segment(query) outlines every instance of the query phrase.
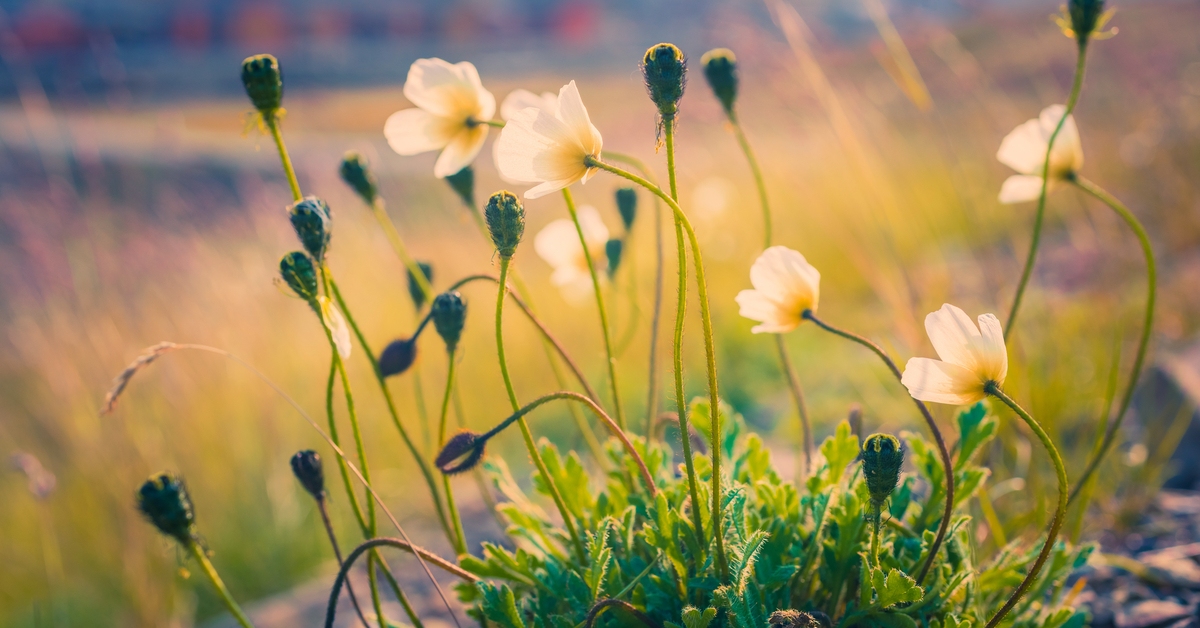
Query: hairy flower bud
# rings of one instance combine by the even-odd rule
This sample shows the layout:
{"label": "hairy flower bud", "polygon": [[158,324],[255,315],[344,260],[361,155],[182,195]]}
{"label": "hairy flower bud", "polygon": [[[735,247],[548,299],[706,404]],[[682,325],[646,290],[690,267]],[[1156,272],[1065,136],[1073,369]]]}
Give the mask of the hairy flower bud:
{"label": "hairy flower bud", "polygon": [[319,263],[323,262],[331,237],[331,215],[328,205],[318,197],[310,196],[295,203],[288,208],[291,223],[299,239],[307,252]]}
{"label": "hairy flower bud", "polygon": [[136,494],[137,507],[150,522],[163,533],[173,537],[185,545],[194,539],[194,513],[191,501],[182,478],[168,473],[163,473],[147,480]]}
{"label": "hairy flower bud", "polygon": [[624,244],[623,240],[616,238],[607,240],[605,248],[607,263],[607,272],[610,278],[614,276],[618,269],[621,263]]}
{"label": "hairy flower bud", "polygon": [[648,49],[644,56],[642,67],[644,79],[651,99],[664,119],[671,119],[677,114],[680,101],[683,95],[686,81],[686,60],[683,53],[677,46],[667,43],[660,43]]}
{"label": "hairy flower bud", "polygon": [[899,482],[899,476],[904,457],[903,446],[896,437],[889,434],[875,433],[865,439],[860,457],[862,461],[863,471],[872,503],[877,506],[887,500]]}
{"label": "hairy flower bud", "polygon": [[468,208],[475,210],[474,177],[474,172],[472,167],[468,165],[458,172],[449,176],[445,177],[445,180]]}
{"label": "hairy flower bud", "polygon": [[[426,295],[420,284],[411,269],[406,270],[409,293],[416,309],[420,311],[426,302]],[[433,278],[433,270],[430,263],[421,261],[416,262],[427,283],[432,284]]]}
{"label": "hairy flower bud", "polygon": [[734,53],[726,48],[717,48],[709,51],[702,56],[701,61],[708,84],[722,105],[727,115],[733,116],[733,110],[737,95],[738,83],[737,62]]}
{"label": "hairy flower bud", "polygon": [[435,466],[445,474],[451,475],[470,470],[481,460],[485,452],[486,440],[479,434],[464,430],[452,437],[435,459]]}
{"label": "hairy flower bud", "polygon": [[506,258],[511,258],[523,236],[525,227],[525,210],[517,196],[507,190],[497,192],[490,197],[484,211],[486,222],[494,244],[501,257]]}
{"label": "hairy flower bud", "polygon": [[1073,34],[1080,45],[1085,45],[1088,40],[1103,23],[1105,10],[1105,0],[1069,0],[1067,8]]}
{"label": "hairy flower bud", "polygon": [[369,205],[374,203],[378,195],[376,179],[370,171],[366,158],[357,151],[348,151],[344,156],[339,169],[340,175],[344,182],[354,189],[359,196]]}
{"label": "hairy flower bud", "polygon": [[316,298],[318,290],[318,281],[314,264],[307,254],[299,251],[294,251],[287,254],[281,259],[279,267],[281,276],[285,282],[297,296],[308,301],[312,301]]}
{"label": "hairy flower bud", "polygon": [[630,230],[636,217],[637,207],[637,194],[633,187],[618,188],[615,193],[617,208],[626,231]]}
{"label": "hairy flower bud", "polygon": [[291,456],[290,463],[293,473],[307,492],[315,499],[319,501],[325,498],[325,480],[321,458],[318,453],[312,450],[302,450]]}
{"label": "hairy flower bud", "polygon": [[820,621],[811,614],[791,609],[774,611],[768,618],[768,626],[771,628],[822,628]]}
{"label": "hairy flower bud", "polygon": [[416,337],[412,338],[394,340],[384,348],[379,357],[378,365],[381,375],[385,377],[404,373],[412,366],[417,356],[417,348]]}
{"label": "hairy flower bud", "polygon": [[269,54],[261,54],[246,58],[242,64],[241,78],[248,96],[256,109],[265,117],[273,116],[281,107],[283,92],[283,86],[279,62],[275,57]]}
{"label": "hairy flower bud", "polygon": [[454,352],[461,337],[461,333],[465,323],[466,304],[458,291],[450,291],[437,295],[431,307],[431,316],[436,330],[445,342],[448,351]]}

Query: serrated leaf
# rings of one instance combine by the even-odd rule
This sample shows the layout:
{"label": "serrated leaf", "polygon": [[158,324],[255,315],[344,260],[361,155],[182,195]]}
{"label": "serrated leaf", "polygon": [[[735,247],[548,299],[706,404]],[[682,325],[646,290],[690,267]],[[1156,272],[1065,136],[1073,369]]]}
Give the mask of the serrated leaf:
{"label": "serrated leaf", "polygon": [[872,569],[872,582],[876,597],[874,604],[877,608],[885,609],[900,603],[910,603],[920,601],[923,596],[923,589],[916,584],[915,580],[897,569],[892,569],[885,575],[881,569]]}
{"label": "serrated leaf", "polygon": [[860,450],[858,438],[852,434],[848,421],[842,421],[837,427],[834,435],[827,437],[820,447],[820,451],[827,463],[827,474],[823,479],[823,485],[834,485],[839,481],[846,467],[858,457]]}
{"label": "serrated leaf", "polygon": [[702,611],[694,607],[686,607],[682,613],[683,628],[707,628],[716,617],[717,613],[717,609],[711,607],[707,608]]}
{"label": "serrated leaf", "polygon": [[969,408],[959,413],[957,419],[960,435],[958,456],[954,466],[960,469],[970,462],[975,453],[994,436],[997,426],[997,420],[988,416],[986,404],[979,402]]}
{"label": "serrated leaf", "polygon": [[526,627],[517,608],[513,591],[506,585],[497,586],[486,582],[480,582],[479,587],[483,596],[482,609],[485,616],[488,620],[495,622],[503,628],[526,628]]}

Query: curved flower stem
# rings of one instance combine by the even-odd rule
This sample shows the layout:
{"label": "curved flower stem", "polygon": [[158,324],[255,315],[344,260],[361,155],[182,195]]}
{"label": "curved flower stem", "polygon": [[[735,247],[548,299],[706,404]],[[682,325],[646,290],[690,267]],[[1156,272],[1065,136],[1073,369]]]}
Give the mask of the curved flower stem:
{"label": "curved flower stem", "polygon": [[1038,422],[1012,399],[994,382],[988,382],[985,386],[985,392],[998,399],[1014,411],[1038,437],[1054,464],[1058,483],[1058,500],[1054,516],[1042,548],[1033,566],[1018,587],[1002,607],[987,623],[986,628],[994,628],[1016,604],[1033,583],[1053,549],[1054,543],[1062,527],[1066,512],[1068,496],[1068,481],[1064,464],[1059,453],[1050,438]]}
{"label": "curved flower stem", "polygon": [[[319,513],[336,559],[339,563],[339,567],[344,563],[343,558],[336,535],[328,511],[327,503],[325,495],[321,494],[316,500]],[[352,586],[347,585],[348,593],[356,613],[364,626],[370,626],[362,611]]]}
{"label": "curved flower stem", "polygon": [[186,543],[188,550],[197,561],[215,589],[225,606],[243,628],[253,628],[252,624],[230,593],[214,567],[197,541],[193,539]]}
{"label": "curved flower stem", "polygon": [[1075,500],[1081,488],[1085,486],[1111,446],[1131,404],[1144,362],[1151,334],[1156,300],[1156,284],[1157,270],[1153,252],[1149,238],[1144,228],[1131,211],[1117,199],[1101,188],[1088,180],[1076,175],[1068,179],[1075,185],[1107,205],[1119,215],[1136,235],[1142,250],[1147,268],[1147,293],[1145,310],[1140,338],[1129,380],[1124,392],[1115,418],[1106,431],[1102,442],[1082,475],[1076,482],[1068,499],[1068,504]]}
{"label": "curved flower stem", "polygon": [[[326,389],[326,413],[330,436],[334,444],[340,447],[341,443],[337,426],[333,403],[334,395],[334,389],[337,373],[337,363],[331,355],[330,368]],[[338,465],[354,515],[360,528],[365,533],[367,529],[367,521],[363,514],[361,506],[351,481],[346,461],[339,457]]]}
{"label": "curved flower stem", "polygon": [[274,140],[289,187],[295,201],[300,201],[303,197],[289,154],[283,139],[279,126],[279,118],[275,115],[265,115],[263,120]]}
{"label": "curved flower stem", "polygon": [[[539,472],[545,480],[552,498],[560,513],[581,565],[586,563],[586,552],[572,519],[554,479],[550,474],[537,447],[527,423],[521,414],[519,424],[527,449]],[[499,365],[510,402],[514,411],[521,410],[516,395],[508,369],[504,350],[502,316],[507,288],[507,275],[512,258],[501,256],[495,320],[495,332]]]}
{"label": "curved flower stem", "polygon": [[623,412],[619,394],[619,385],[616,366],[616,359],[613,353],[610,328],[607,311],[600,282],[588,243],[577,214],[576,206],[569,188],[563,188],[563,197],[568,209],[571,219],[575,226],[592,281],[602,329],[613,405],[617,422],[623,429],[625,425]]}
{"label": "curved flower stem", "polygon": [[[954,469],[947,446],[939,428],[926,405],[920,400],[913,398],[914,403],[923,417],[937,444],[943,468],[946,485],[946,499],[943,513],[937,534],[933,543],[916,579],[917,584],[921,584],[927,575],[945,538],[952,515],[955,499],[955,486]],[[902,373],[892,359],[882,347],[865,337],[832,326],[817,318],[811,310],[805,310],[802,314],[803,319],[811,321],[824,330],[868,348],[880,358],[898,381],[902,381]]]}
{"label": "curved flower stem", "polygon": [[1086,63],[1087,41],[1085,40],[1078,45],[1078,57],[1072,87],[1065,106],[1065,112],[1049,138],[1042,170],[1042,184],[1035,216],[1030,247],[1004,328],[1004,337],[1006,341],[1014,327],[1017,315],[1036,260],[1045,213],[1050,170],[1050,157],[1054,144],[1066,121],[1073,111],[1078,100],[1084,78]]}
{"label": "curved flower stem", "polygon": [[740,122],[735,113],[731,111],[728,116],[730,124],[741,149],[747,160],[753,176],[758,193],[763,214],[764,240],[763,248],[769,248],[772,244],[772,221],[765,181],[758,162],[750,146]]}
{"label": "curved flower stem", "polygon": [[811,462],[814,445],[811,430],[811,426],[803,391],[787,351],[785,340],[782,334],[775,334],[778,353],[786,377],[799,415],[802,431],[804,459],[804,473],[805,477],[811,470]]}
{"label": "curved flower stem", "polygon": [[[454,534],[454,543],[457,554],[461,556],[468,553],[462,522],[453,494],[449,476],[443,475],[443,487],[446,497],[446,501]],[[456,353],[453,349],[448,354],[448,369],[445,388],[442,401],[439,424],[438,446],[439,450],[445,446],[448,412],[453,388],[455,384],[456,362]]]}

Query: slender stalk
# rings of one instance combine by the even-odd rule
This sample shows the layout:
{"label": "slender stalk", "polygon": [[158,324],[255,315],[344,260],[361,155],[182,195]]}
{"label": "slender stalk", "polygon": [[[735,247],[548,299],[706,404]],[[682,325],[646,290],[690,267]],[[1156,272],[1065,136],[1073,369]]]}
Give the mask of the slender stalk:
{"label": "slender stalk", "polygon": [[[442,401],[439,424],[438,446],[439,450],[445,446],[447,421],[452,391],[455,383],[456,361],[456,353],[453,349],[448,354],[448,369],[445,389]],[[443,486],[454,534],[454,541],[456,552],[461,556],[468,552],[462,524],[453,494],[449,476],[443,475]]]}
{"label": "slender stalk", "polygon": [[991,499],[986,486],[982,486],[977,494],[981,511],[994,539],[997,549],[1003,548],[1008,542],[1007,536],[993,506]]}
{"label": "slender stalk", "polygon": [[[327,503],[324,494],[323,494],[315,500],[326,532],[336,559],[340,567],[343,563],[343,559],[334,529],[328,513]],[[347,583],[347,589],[353,606],[359,618],[362,622],[364,626],[370,626],[362,611],[352,586]]]}
{"label": "slender stalk", "polygon": [[[337,364],[334,357],[331,357],[329,374],[326,389],[326,409],[329,433],[333,443],[340,447],[341,443],[337,426],[333,403],[337,369]],[[360,528],[365,533],[367,529],[367,523],[357,496],[352,484],[346,462],[343,458],[338,457],[338,465],[354,515]],[[333,356],[336,356],[336,349],[333,349]]]}
{"label": "slender stalk", "polygon": [[[916,579],[917,584],[921,584],[927,575],[945,538],[953,512],[955,489],[954,469],[947,446],[939,428],[924,402],[913,398],[914,403],[923,417],[937,444],[943,468],[946,485],[946,499],[943,513],[937,534],[933,543]],[[805,310],[802,314],[802,318],[811,321],[824,330],[868,348],[880,358],[898,381],[902,381],[902,373],[892,359],[883,348],[865,337],[832,326],[817,318],[811,310]]]}
{"label": "slender stalk", "polygon": [[613,352],[610,327],[603,292],[587,240],[578,217],[575,203],[569,188],[562,188],[563,195],[569,214],[578,234],[586,263],[591,277],[600,318],[603,335],[612,399],[617,422],[623,429],[625,424],[623,411],[619,393],[619,383],[617,375],[616,360]]}
{"label": "slender stalk", "polygon": [[189,551],[197,561],[215,589],[225,606],[243,628],[253,628],[252,624],[230,593],[198,542],[193,539],[186,544]]}
{"label": "slender stalk", "polygon": [[1066,471],[1061,456],[1046,432],[1036,420],[1012,399],[994,382],[988,382],[985,387],[986,393],[997,398],[1016,413],[1038,437],[1054,464],[1058,483],[1058,499],[1055,513],[1041,551],[1027,575],[999,611],[990,619],[985,628],[994,628],[1016,604],[1033,583],[1053,549],[1054,543],[1063,524],[1066,513],[1068,497],[1068,481]]}
{"label": "slender stalk", "polygon": [[415,260],[409,253],[405,244],[387,212],[383,198],[377,196],[370,206],[371,210],[393,249],[423,292],[427,301],[431,301],[434,296],[434,292],[427,278]]}
{"label": "slender stalk", "polygon": [[1065,106],[1065,112],[1049,138],[1042,170],[1042,184],[1035,216],[1030,247],[1004,328],[1004,337],[1006,341],[1014,327],[1017,315],[1036,260],[1044,219],[1050,170],[1050,157],[1054,144],[1066,121],[1076,106],[1082,86],[1086,64],[1087,39],[1078,45],[1078,54],[1072,87]]}
{"label": "slender stalk", "polygon": [[[586,551],[574,523],[554,479],[550,474],[539,452],[527,423],[522,416],[518,421],[527,449],[539,472],[545,480],[552,498],[562,517],[569,536],[581,564],[586,564]],[[501,256],[495,322],[495,330],[499,365],[510,402],[514,411],[520,410],[520,405],[517,399],[508,369],[504,350],[502,317],[507,285],[506,281],[511,258]]]}
{"label": "slender stalk", "polygon": [[368,555],[367,566],[367,571],[369,587],[373,608],[380,628],[389,628],[388,623],[385,617],[382,606],[382,599],[379,593],[378,586],[378,578],[375,566],[375,553]]}
{"label": "slender stalk", "polygon": [[1157,291],[1156,284],[1157,270],[1153,252],[1149,238],[1144,228],[1133,213],[1117,199],[1095,184],[1080,176],[1072,176],[1069,180],[1078,187],[1107,205],[1121,217],[1137,237],[1142,250],[1147,268],[1147,294],[1141,334],[1129,380],[1121,399],[1116,416],[1105,433],[1103,441],[1069,496],[1068,504],[1076,498],[1081,488],[1087,484],[1089,478],[1095,471],[1114,441],[1129,408],[1142,370],[1152,330]]}
{"label": "slender stalk", "polygon": [[300,201],[303,197],[289,154],[283,139],[279,126],[279,119],[274,115],[263,116],[263,120],[269,131],[276,145],[283,169],[289,185],[294,201]]}
{"label": "slender stalk", "polygon": [[785,340],[782,334],[775,334],[778,353],[801,422],[803,443],[804,461],[804,473],[805,477],[811,470],[812,464],[812,454],[814,446],[810,421],[803,391],[787,351]]}
{"label": "slender stalk", "polygon": [[[380,554],[377,547],[372,550],[372,558],[379,565],[395,596],[408,617],[414,628],[423,628],[423,623],[408,599],[408,598]],[[347,581],[347,590],[350,590],[348,579]]]}
{"label": "slender stalk", "polygon": [[764,238],[763,248],[769,248],[772,244],[772,221],[765,181],[758,162],[750,146],[741,124],[735,113],[731,111],[728,116],[731,127],[742,151],[746,158],[753,175],[758,193],[763,214]]}

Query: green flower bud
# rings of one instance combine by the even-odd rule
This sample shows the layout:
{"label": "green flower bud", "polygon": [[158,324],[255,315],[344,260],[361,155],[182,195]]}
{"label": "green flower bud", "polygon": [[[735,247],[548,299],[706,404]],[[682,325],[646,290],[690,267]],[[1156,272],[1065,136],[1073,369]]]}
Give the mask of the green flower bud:
{"label": "green flower bud", "polygon": [[677,114],[679,103],[683,95],[686,81],[686,60],[683,53],[677,46],[667,43],[660,43],[648,49],[644,56],[642,67],[644,79],[651,99],[664,119],[671,119]]}
{"label": "green flower bud", "polygon": [[341,178],[356,191],[359,196],[369,205],[374,203],[378,195],[376,180],[370,171],[366,158],[356,151],[348,151],[344,156],[339,169]]}
{"label": "green flower bud", "polygon": [[323,262],[331,237],[331,213],[327,204],[322,200],[314,196],[309,196],[295,203],[288,208],[291,223],[299,239],[307,252],[319,263]]}
{"label": "green flower bud", "polygon": [[318,291],[318,281],[315,266],[307,254],[299,251],[294,251],[284,256],[280,262],[280,273],[283,279],[296,295],[310,302],[316,298]]}
{"label": "green flower bud", "polygon": [[618,269],[621,262],[624,244],[623,240],[614,237],[606,242],[605,248],[607,263],[607,272],[610,278],[614,276]]}
{"label": "green flower bud", "polygon": [[458,291],[450,291],[437,295],[431,307],[431,316],[436,330],[445,342],[448,351],[454,352],[461,337],[462,330],[465,324],[466,304]]}
{"label": "green flower bud", "polygon": [[738,83],[737,64],[735,55],[731,50],[724,48],[717,48],[709,51],[702,56],[701,61],[708,84],[722,105],[727,115],[733,116],[733,109],[737,96]]}
{"label": "green flower bud", "polygon": [[790,609],[773,612],[769,617],[768,624],[770,628],[822,628],[822,624],[812,615],[808,613]]}
{"label": "green flower bud", "polygon": [[[423,307],[426,301],[426,295],[416,277],[410,269],[406,270],[409,293],[416,309],[420,311]],[[416,263],[428,283],[432,285],[433,275],[432,264],[418,260]]]}
{"label": "green flower bud", "polygon": [[486,440],[479,434],[464,430],[452,437],[435,459],[435,466],[445,474],[451,475],[470,470],[481,460],[485,452]]}
{"label": "green flower bud", "polygon": [[474,172],[471,166],[467,166],[458,172],[452,175],[445,177],[445,180],[468,208],[475,210],[474,177]]}
{"label": "green flower bud", "polygon": [[899,476],[904,457],[903,446],[897,438],[888,434],[875,433],[865,439],[860,457],[862,461],[863,472],[872,503],[877,506],[887,500],[899,482]]}
{"label": "green flower bud", "polygon": [[194,513],[192,504],[182,478],[168,473],[163,473],[147,480],[136,494],[137,507],[150,522],[164,534],[175,538],[185,545],[194,540]]}
{"label": "green flower bud", "polygon": [[283,91],[283,86],[279,62],[275,57],[269,54],[261,54],[246,58],[242,64],[242,81],[248,96],[256,109],[265,117],[273,116],[281,107]]}
{"label": "green flower bud", "polygon": [[1105,17],[1104,0],[1069,0],[1067,9],[1073,33],[1079,45],[1085,45],[1089,39],[1103,24]]}
{"label": "green flower bud", "polygon": [[396,340],[386,346],[379,356],[378,365],[381,375],[385,377],[404,373],[412,366],[417,356],[417,348],[416,337]]}
{"label": "green flower bud", "polygon": [[637,194],[635,190],[631,188],[618,188],[615,194],[617,207],[626,231],[629,231],[635,219],[637,210]]}
{"label": "green flower bud", "polygon": [[315,499],[321,502],[325,497],[325,482],[321,458],[318,453],[312,450],[302,450],[292,456],[290,463],[293,473],[307,492]]}
{"label": "green flower bud", "polygon": [[523,236],[525,225],[525,211],[523,206],[516,195],[508,191],[498,191],[490,197],[484,211],[486,222],[494,244],[502,258],[511,258]]}

